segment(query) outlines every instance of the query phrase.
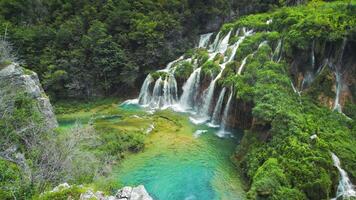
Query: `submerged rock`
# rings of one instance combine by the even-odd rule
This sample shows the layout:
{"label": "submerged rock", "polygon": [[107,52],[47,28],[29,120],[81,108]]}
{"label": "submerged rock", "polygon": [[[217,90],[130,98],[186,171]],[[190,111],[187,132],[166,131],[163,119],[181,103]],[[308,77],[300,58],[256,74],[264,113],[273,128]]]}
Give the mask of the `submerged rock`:
{"label": "submerged rock", "polygon": [[56,128],[58,124],[54,114],[52,106],[41,85],[38,78],[37,74],[29,70],[20,67],[18,63],[14,63],[0,70],[0,119],[4,117],[4,115],[12,112],[14,107],[15,99],[16,95],[23,93],[35,101],[37,105],[36,107],[41,115],[41,116],[45,121],[44,125],[49,129]]}

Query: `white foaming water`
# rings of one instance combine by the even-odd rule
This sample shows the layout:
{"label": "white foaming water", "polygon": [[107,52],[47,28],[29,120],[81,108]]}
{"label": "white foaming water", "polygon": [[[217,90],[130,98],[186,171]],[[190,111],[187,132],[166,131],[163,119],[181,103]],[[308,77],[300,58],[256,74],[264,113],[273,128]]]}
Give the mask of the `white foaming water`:
{"label": "white foaming water", "polygon": [[250,56],[253,56],[253,54],[249,54],[249,55],[245,57],[242,61],[238,71],[238,75],[241,75],[243,69],[246,64],[247,60]]}
{"label": "white foaming water", "polygon": [[151,94],[149,88],[150,85],[154,80],[150,74],[146,77],[146,78],[141,88],[140,95],[139,93],[138,103],[143,104],[141,105],[145,105],[149,104],[151,96]]}
{"label": "white foaming water", "polygon": [[219,131],[220,133],[220,135],[229,135],[230,133],[226,131],[226,126],[229,114],[231,104],[233,95],[233,88],[231,88],[231,89],[228,101],[224,110],[223,116],[222,118],[221,127]]}
{"label": "white foaming water", "polygon": [[[148,75],[143,83],[137,103],[144,107],[147,107],[149,113],[153,113],[158,109],[164,109],[169,108],[179,112],[188,112],[191,114],[190,121],[195,124],[202,124],[212,119],[210,125],[216,127],[220,125],[221,120],[223,125],[224,117],[226,118],[231,103],[232,95],[231,93],[229,97],[228,104],[222,114],[224,96],[226,91],[226,87],[221,91],[215,108],[211,108],[214,96],[214,92],[217,82],[221,77],[226,64],[234,60],[237,50],[244,39],[253,33],[253,31],[244,28],[237,30],[236,34],[243,34],[234,44],[229,46],[229,41],[233,30],[232,29],[224,36],[219,32],[210,46],[209,45],[213,34],[209,33],[201,35],[198,47],[201,48],[206,48],[209,46],[209,60],[212,60],[218,53],[224,55],[224,60],[224,63],[220,64],[220,71],[216,77],[212,79],[209,85],[200,96],[201,80],[201,67],[197,66],[196,60],[189,58],[184,60],[183,56],[167,64],[166,68],[162,70],[158,70],[158,72],[165,72],[166,74],[154,80],[152,76]],[[179,99],[177,84],[174,74],[175,70],[180,65],[176,63],[183,62],[184,61],[193,63],[195,69],[183,85],[182,90],[182,94]],[[232,50],[228,57],[225,54],[228,48]],[[259,45],[261,46],[267,42],[263,42]]]}
{"label": "white foaming water", "polygon": [[195,103],[200,86],[200,82],[201,68],[197,68],[197,69],[193,71],[193,72],[183,86],[183,93],[180,99],[180,101],[179,103],[183,111],[184,110],[188,110],[193,108],[196,102]]}
{"label": "white foaming water", "polygon": [[351,182],[345,170],[341,168],[341,164],[339,158],[333,153],[331,153],[333,162],[335,167],[337,168],[340,174],[340,178],[336,196],[333,200],[335,200],[341,197],[345,199],[347,199],[351,197],[356,197],[356,193],[354,185]]}
{"label": "white foaming water", "polygon": [[210,119],[209,112],[210,112],[210,108],[212,101],[214,93],[216,82],[221,76],[223,71],[222,69],[218,75],[217,75],[215,79],[213,79],[209,85],[209,86],[203,93],[203,105],[200,111],[200,118],[208,120]]}
{"label": "white foaming water", "polygon": [[151,107],[156,108],[158,108],[161,104],[161,100],[162,94],[161,96],[162,90],[161,92],[162,84],[162,79],[160,76],[159,79],[156,80],[153,91],[151,101],[150,103]]}
{"label": "white foaming water", "polygon": [[199,137],[204,133],[209,132],[206,130],[196,130],[193,135],[196,139],[197,138]]}
{"label": "white foaming water", "polygon": [[254,56],[260,47],[261,48],[264,44],[265,46],[268,42],[266,41],[264,41],[260,43],[257,50],[253,52],[253,53],[246,56],[242,61],[238,71],[238,75],[241,75],[242,71],[243,70],[245,65],[246,65],[247,61],[247,60],[250,56]]}
{"label": "white foaming water", "polygon": [[342,112],[341,106],[339,101],[340,97],[340,93],[342,86],[341,78],[341,74],[340,74],[337,69],[335,73],[336,81],[336,95],[334,105],[334,110],[335,110],[340,113]]}
{"label": "white foaming water", "polygon": [[224,54],[228,47],[228,43],[231,35],[232,30],[231,29],[228,33],[219,44],[217,48],[217,51],[220,53]]}
{"label": "white foaming water", "polygon": [[154,127],[155,129],[154,124],[150,124],[148,128],[146,129],[145,133],[147,134],[151,133],[154,129]]}
{"label": "white foaming water", "polygon": [[219,32],[215,38],[213,44],[211,44],[209,50],[210,52],[214,52],[216,49],[218,45],[220,37],[221,32]]}
{"label": "white foaming water", "polygon": [[213,125],[217,125],[215,126],[219,127],[220,118],[221,114],[222,106],[226,90],[225,86],[221,91],[217,102],[214,110],[211,123]]}
{"label": "white foaming water", "polygon": [[199,43],[198,48],[206,48],[208,46],[210,39],[213,34],[214,33],[206,33],[208,34],[204,34],[200,36],[200,40]]}
{"label": "white foaming water", "polygon": [[131,99],[127,100],[120,104],[123,105],[131,105],[138,104],[139,103],[139,99]]}
{"label": "white foaming water", "polygon": [[279,38],[277,46],[274,52],[273,51],[273,56],[272,58],[274,61],[279,62],[281,58],[282,44],[282,40],[280,39]]}
{"label": "white foaming water", "polygon": [[244,29],[244,36],[240,37],[238,41],[234,44],[232,51],[232,53],[227,62],[229,62],[233,61],[236,54],[237,50],[238,49],[240,45],[246,37],[252,34],[254,32],[251,30],[246,32]]}

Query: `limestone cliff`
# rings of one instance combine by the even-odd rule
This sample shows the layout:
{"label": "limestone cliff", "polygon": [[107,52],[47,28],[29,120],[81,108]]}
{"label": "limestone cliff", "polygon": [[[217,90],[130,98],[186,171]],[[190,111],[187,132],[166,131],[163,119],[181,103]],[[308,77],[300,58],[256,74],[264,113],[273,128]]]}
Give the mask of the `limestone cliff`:
{"label": "limestone cliff", "polygon": [[45,122],[44,124],[48,129],[52,129],[58,126],[58,124],[54,114],[52,106],[41,85],[38,78],[37,74],[29,70],[22,68],[18,63],[14,63],[7,66],[0,70],[0,119],[12,113],[14,106],[15,100],[15,96],[22,93],[35,100],[36,104],[36,108]]}

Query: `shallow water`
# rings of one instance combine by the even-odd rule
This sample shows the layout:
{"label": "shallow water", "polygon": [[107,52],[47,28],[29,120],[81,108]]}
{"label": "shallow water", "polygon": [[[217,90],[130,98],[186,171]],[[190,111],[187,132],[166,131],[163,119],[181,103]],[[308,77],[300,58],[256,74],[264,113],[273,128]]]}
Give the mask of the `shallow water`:
{"label": "shallow water", "polygon": [[[240,133],[236,133],[233,138],[220,138],[215,135],[218,129],[214,129],[204,125],[194,125],[189,120],[189,116],[184,114],[175,113],[171,111],[162,111],[154,113],[146,112],[140,107],[133,105],[125,105],[117,108],[117,112],[111,116],[105,111],[101,113],[94,112],[75,114],[67,116],[60,116],[59,119],[61,129],[67,129],[73,126],[76,121],[83,124],[87,124],[90,118],[97,118],[95,122],[100,122],[101,126],[106,124],[127,131],[135,131],[140,130],[145,131],[148,135],[146,139],[144,151],[139,153],[127,155],[125,159],[115,168],[113,175],[121,185],[127,185],[136,186],[142,184],[155,200],[212,200],[216,199],[231,200],[244,199],[244,193],[237,170],[233,165],[230,158],[239,142]],[[108,109],[113,112],[115,107]]]}
{"label": "shallow water", "polygon": [[[116,174],[118,181],[124,185],[136,185],[143,184],[154,199],[161,200],[202,200],[225,199],[232,200],[239,199],[243,199],[244,195],[241,185],[237,170],[231,163],[230,158],[238,142],[237,137],[231,138],[220,138],[215,135],[216,130],[203,125],[197,126],[190,123],[187,116],[169,113],[169,116],[165,116],[165,112],[153,115],[163,116],[169,118],[174,115],[175,124],[169,121],[160,120],[153,122],[157,124],[154,130],[148,137],[146,144],[145,150],[141,153],[129,155],[117,168]],[[198,137],[193,133],[197,130],[209,130]]]}

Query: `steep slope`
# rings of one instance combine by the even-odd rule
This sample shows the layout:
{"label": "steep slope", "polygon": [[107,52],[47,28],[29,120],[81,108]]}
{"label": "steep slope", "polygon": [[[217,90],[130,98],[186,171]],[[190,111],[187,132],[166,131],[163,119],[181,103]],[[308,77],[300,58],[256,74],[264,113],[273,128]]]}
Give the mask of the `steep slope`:
{"label": "steep slope", "polygon": [[[329,199],[336,196],[340,198],[354,197],[352,182],[356,183],[356,150],[354,146],[356,139],[355,131],[356,125],[354,120],[355,114],[355,49],[356,1],[346,3],[339,1],[333,3],[313,2],[307,5],[280,9],[267,13],[247,16],[229,24],[225,24],[219,33],[202,35],[198,48],[188,52],[182,57],[172,62],[163,70],[151,73],[146,80],[137,102],[152,109],[163,109],[170,108],[177,111],[191,113],[191,122],[198,123],[217,122],[213,117],[215,112],[221,112],[226,108],[230,109],[220,124],[221,128],[245,128],[245,134],[241,144],[237,149],[234,157],[250,185],[248,199]],[[227,87],[234,97],[231,102],[223,93]],[[218,136],[227,136],[229,131],[219,132]],[[221,109],[221,100],[225,105]],[[351,182],[342,180],[348,180],[347,172]]]}

